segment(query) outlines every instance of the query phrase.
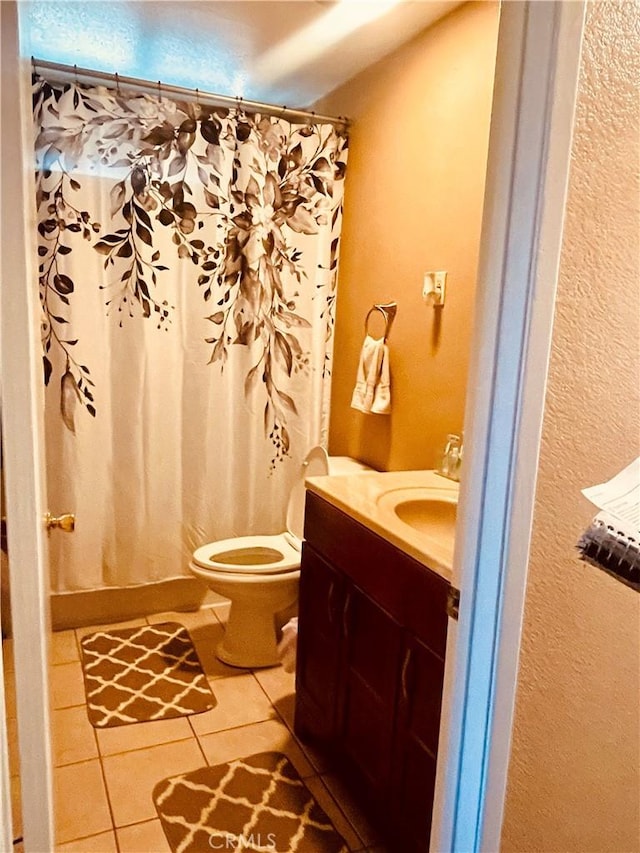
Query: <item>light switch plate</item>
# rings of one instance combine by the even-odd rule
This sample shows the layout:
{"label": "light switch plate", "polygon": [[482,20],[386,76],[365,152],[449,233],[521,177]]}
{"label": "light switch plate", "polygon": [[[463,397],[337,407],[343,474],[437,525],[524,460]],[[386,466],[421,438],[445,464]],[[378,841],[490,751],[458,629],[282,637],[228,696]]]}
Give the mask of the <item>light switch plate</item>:
{"label": "light switch plate", "polygon": [[430,271],[425,273],[423,287],[423,298],[425,302],[431,301],[434,306],[443,306],[445,302],[445,296],[447,271]]}

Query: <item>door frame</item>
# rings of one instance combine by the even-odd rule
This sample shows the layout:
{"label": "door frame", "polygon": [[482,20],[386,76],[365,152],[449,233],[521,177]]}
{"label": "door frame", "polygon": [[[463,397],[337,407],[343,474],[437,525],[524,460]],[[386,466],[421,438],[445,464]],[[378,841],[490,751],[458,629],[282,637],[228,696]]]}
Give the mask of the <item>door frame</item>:
{"label": "door frame", "polygon": [[499,851],[509,762],[538,463],[570,161],[586,4],[582,2],[510,2],[501,8],[476,309],[476,325],[468,384],[465,433],[472,438],[466,450],[453,571],[461,592],[459,623],[450,621],[431,851]]}
{"label": "door frame", "polygon": [[[476,329],[468,391],[466,434],[474,440],[467,445],[455,560],[462,594],[459,625],[450,623],[432,850],[498,850],[506,784],[533,504],[567,179],[585,2],[510,0],[502,6],[479,278]],[[6,506],[11,538],[11,580],[23,800],[24,837],[26,850],[53,849],[52,775],[47,681],[48,581],[42,498],[44,478],[42,407],[36,294],[23,283],[34,280],[35,214],[29,192],[32,170],[27,156],[30,116],[22,115],[17,122],[2,122],[3,161],[14,150],[13,171],[3,168],[3,209],[14,213],[2,218],[2,354],[1,371],[7,476]],[[19,87],[28,95],[28,59],[19,59],[16,1],[2,2],[2,85]],[[1,767],[0,792],[4,788],[6,768]]]}
{"label": "door frame", "polygon": [[[23,106],[30,103],[30,60],[20,56],[18,6],[15,0],[0,1],[1,70],[1,201],[2,207],[0,289],[0,383],[5,480],[12,614],[12,626],[22,801],[22,833],[26,851],[54,850],[52,774],[48,673],[49,615],[48,551],[44,520],[45,506],[43,392],[39,334],[40,309],[36,287],[25,287],[25,282],[37,282],[35,241],[36,237],[35,193],[33,187],[33,121]],[[1,789],[10,785],[3,760]]]}

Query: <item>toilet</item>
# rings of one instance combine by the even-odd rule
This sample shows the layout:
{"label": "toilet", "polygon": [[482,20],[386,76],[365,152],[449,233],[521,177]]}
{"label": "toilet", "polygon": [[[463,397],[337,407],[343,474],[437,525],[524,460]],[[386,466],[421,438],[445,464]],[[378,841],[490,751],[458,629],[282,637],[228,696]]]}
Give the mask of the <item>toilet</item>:
{"label": "toilet", "polygon": [[223,662],[236,667],[253,668],[273,666],[278,663],[276,616],[297,602],[304,518],[305,481],[307,477],[331,474],[351,474],[373,470],[366,465],[348,457],[329,457],[323,447],[317,446],[311,449],[303,461],[299,476],[290,493],[286,514],[287,530],[277,535],[247,536],[216,541],[202,546],[193,553],[189,569],[213,591],[231,600],[231,606],[224,638],[217,646],[216,655]]}

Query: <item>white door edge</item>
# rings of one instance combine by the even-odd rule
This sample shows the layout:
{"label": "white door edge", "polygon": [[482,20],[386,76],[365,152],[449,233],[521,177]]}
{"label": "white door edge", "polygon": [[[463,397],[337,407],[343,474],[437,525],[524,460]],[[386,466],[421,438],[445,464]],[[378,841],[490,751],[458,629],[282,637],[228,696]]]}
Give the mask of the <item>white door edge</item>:
{"label": "white door edge", "polygon": [[2,655],[0,652],[0,850],[12,850],[13,835],[10,778],[10,772],[8,756],[8,747],[6,717],[6,710],[4,686],[4,672]]}
{"label": "white door edge", "polygon": [[35,259],[36,224],[29,60],[20,57],[17,3],[13,0],[0,2],[2,47],[1,66],[1,140],[2,265],[0,269],[1,381],[6,501],[18,731],[24,845],[26,852],[54,850],[48,675],[49,585],[47,544],[44,529],[44,459],[43,396],[39,339],[39,306],[37,302]]}
{"label": "white door edge", "polygon": [[461,591],[459,624],[449,634],[431,851],[499,851],[509,760],[538,459],[570,157],[585,8],[585,2],[532,2],[502,3],[481,247],[476,324],[467,396],[465,465],[454,561]]}

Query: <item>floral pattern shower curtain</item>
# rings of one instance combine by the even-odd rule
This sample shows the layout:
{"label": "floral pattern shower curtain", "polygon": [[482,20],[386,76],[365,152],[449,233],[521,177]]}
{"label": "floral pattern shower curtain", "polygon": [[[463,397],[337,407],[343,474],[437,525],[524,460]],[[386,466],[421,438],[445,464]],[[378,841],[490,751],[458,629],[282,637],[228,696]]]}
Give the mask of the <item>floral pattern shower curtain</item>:
{"label": "floral pattern shower curtain", "polygon": [[161,96],[54,83],[36,77],[33,96],[36,140],[39,273],[46,410],[49,505],[74,510],[78,521],[74,536],[52,538],[52,581],[57,592],[140,584],[184,575],[192,549],[207,541],[244,534],[282,531],[287,494],[308,447],[326,438],[336,277],[347,144],[346,134],[329,124],[293,124],[276,116],[177,101]]}

